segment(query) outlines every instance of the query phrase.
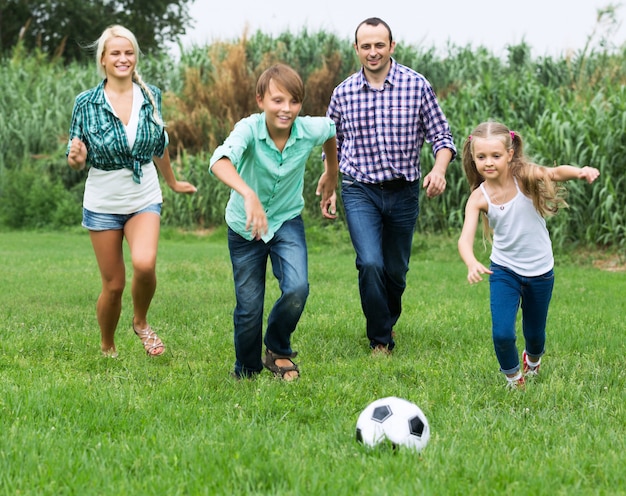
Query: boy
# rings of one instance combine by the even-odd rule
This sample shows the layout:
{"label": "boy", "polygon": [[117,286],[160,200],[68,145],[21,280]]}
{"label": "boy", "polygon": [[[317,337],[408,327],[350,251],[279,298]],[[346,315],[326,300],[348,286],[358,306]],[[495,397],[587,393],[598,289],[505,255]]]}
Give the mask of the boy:
{"label": "boy", "polygon": [[[301,316],[309,292],[307,251],[303,221],[301,215],[305,203],[302,194],[306,161],[314,148],[322,144],[327,160],[326,169],[320,178],[317,190],[321,197],[320,207],[325,218],[335,218],[330,201],[337,185],[338,165],[334,123],[326,117],[298,116],[304,97],[304,84],[295,70],[283,64],[276,64],[265,71],[257,82],[256,99],[261,112],[240,120],[225,142],[215,150],[210,160],[209,171],[232,189],[225,216],[228,227],[228,243],[233,271],[236,300],[234,314],[235,378],[252,377],[261,372],[264,366],[284,380],[289,381],[299,378],[299,369],[292,359],[296,356],[291,347],[291,336]],[[269,314],[265,337],[262,333],[266,270],[268,256],[282,293]],[[263,342],[266,347],[265,355],[261,358]]]}

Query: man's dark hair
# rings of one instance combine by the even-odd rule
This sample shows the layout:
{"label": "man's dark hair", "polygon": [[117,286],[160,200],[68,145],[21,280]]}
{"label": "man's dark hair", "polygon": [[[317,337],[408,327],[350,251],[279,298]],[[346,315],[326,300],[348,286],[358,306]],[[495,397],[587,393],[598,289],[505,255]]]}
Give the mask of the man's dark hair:
{"label": "man's dark hair", "polygon": [[357,34],[360,27],[365,24],[373,26],[377,26],[381,24],[386,27],[389,33],[389,40],[392,44],[393,40],[392,34],[390,26],[386,22],[381,19],[377,17],[373,17],[366,19],[360,23],[357,27],[355,31],[355,44],[358,44],[357,38]]}

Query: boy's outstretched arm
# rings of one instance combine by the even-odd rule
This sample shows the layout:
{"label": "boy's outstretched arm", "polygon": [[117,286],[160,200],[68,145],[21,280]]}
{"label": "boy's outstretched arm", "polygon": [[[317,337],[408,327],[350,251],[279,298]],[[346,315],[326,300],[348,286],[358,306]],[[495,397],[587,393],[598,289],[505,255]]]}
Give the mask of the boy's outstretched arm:
{"label": "boy's outstretched arm", "polygon": [[257,241],[263,235],[267,233],[268,227],[267,217],[264,208],[257,195],[247,184],[241,177],[232,163],[228,158],[222,157],[213,164],[211,171],[217,178],[230,188],[234,190],[244,198],[244,202],[246,214],[246,230],[252,230],[252,234]]}
{"label": "boy's outstretched arm", "polygon": [[317,197],[321,195],[320,208],[323,216],[330,219],[334,219],[337,217],[336,212],[336,191],[338,179],[338,161],[336,137],[332,137],[325,142],[323,146],[323,150],[325,155],[324,165],[325,169],[318,182],[316,192]]}

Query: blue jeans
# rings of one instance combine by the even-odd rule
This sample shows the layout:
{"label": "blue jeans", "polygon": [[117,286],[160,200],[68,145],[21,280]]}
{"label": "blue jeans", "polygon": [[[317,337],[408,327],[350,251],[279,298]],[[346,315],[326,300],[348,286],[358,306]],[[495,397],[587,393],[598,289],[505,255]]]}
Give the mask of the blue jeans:
{"label": "blue jeans", "polygon": [[414,233],[419,211],[419,181],[369,184],[359,182],[345,175],[342,180],[342,198],[346,214],[347,225],[356,254],[356,263],[362,310],[366,319],[366,332],[372,348],[379,344],[386,345],[391,350],[395,345],[391,332],[400,316],[402,308],[401,298],[406,287],[406,275],[408,271]]}
{"label": "blue jeans", "polygon": [[[252,376],[262,371],[262,343],[275,354],[291,355],[291,337],[302,314],[309,293],[307,249],[303,219],[299,216],[284,223],[269,242],[258,240],[247,240],[230,229],[228,231],[228,243],[233,271],[236,300],[234,315],[235,375],[240,376]],[[263,340],[263,315],[267,264],[268,256],[271,261],[273,273],[278,281],[281,294],[270,312],[265,335]]]}
{"label": "blue jeans", "polygon": [[523,277],[505,267],[492,263],[490,269],[494,272],[489,276],[492,323],[492,336],[496,355],[502,372],[506,374],[515,374],[520,368],[519,357],[516,345],[516,322],[517,314],[521,301],[522,317],[522,327],[526,350],[529,355],[539,357],[543,355],[545,350],[547,314],[554,284],[554,271],[552,270],[540,276],[534,277]]}

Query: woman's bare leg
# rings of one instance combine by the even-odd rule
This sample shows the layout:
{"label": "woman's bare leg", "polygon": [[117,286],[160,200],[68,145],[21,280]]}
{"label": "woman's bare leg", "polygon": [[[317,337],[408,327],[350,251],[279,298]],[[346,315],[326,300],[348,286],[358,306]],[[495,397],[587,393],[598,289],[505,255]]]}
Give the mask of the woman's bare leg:
{"label": "woman's bare leg", "polygon": [[[147,212],[133,217],[125,224],[124,233],[130,248],[133,269],[132,288],[133,310],[133,327],[138,330],[143,330],[148,327],[147,314],[156,289],[156,264],[160,226],[160,217],[157,213]],[[162,348],[153,350],[153,354],[161,354]]]}
{"label": "woman's bare leg", "polygon": [[103,352],[112,354],[116,353],[114,336],[121,313],[122,303],[122,296],[125,285],[125,269],[122,246],[123,230],[108,230],[106,231],[90,231],[90,237],[100,271],[102,283],[102,289],[97,301],[96,312],[101,334],[101,348]]}

